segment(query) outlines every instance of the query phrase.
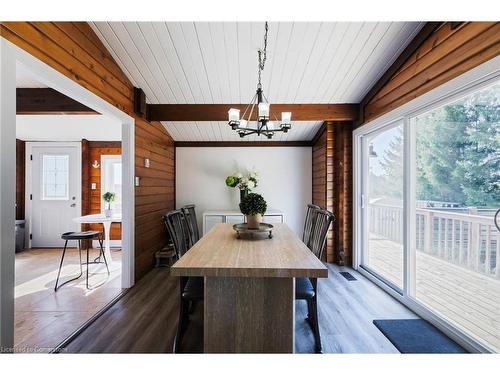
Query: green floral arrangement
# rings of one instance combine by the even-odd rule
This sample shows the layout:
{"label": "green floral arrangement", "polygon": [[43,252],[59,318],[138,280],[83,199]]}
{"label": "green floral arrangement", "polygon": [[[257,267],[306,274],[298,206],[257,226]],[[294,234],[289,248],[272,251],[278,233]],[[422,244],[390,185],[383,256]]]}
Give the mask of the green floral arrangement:
{"label": "green floral arrangement", "polygon": [[243,175],[242,173],[238,172],[234,173],[234,174],[227,177],[225,182],[228,187],[237,188],[241,190],[249,190],[254,188],[258,186],[258,172],[254,171],[250,171],[247,175]]}
{"label": "green floral arrangement", "polygon": [[264,215],[267,209],[267,204],[263,197],[259,194],[254,193],[250,193],[244,197],[239,205],[241,212],[245,215],[251,216],[259,214]]}

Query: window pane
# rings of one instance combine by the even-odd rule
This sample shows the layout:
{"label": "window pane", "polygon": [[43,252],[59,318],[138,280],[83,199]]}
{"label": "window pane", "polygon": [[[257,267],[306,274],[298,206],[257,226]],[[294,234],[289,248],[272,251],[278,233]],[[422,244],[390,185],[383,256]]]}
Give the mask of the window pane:
{"label": "window pane", "polygon": [[367,152],[368,164],[365,192],[366,215],[368,228],[367,239],[367,245],[364,256],[364,265],[401,289],[403,285],[403,126],[400,125],[368,138],[368,148]]}
{"label": "window pane", "polygon": [[42,179],[41,183],[42,187],[42,200],[69,200],[69,155],[42,155]]}
{"label": "window pane", "polygon": [[500,233],[494,226],[493,215],[500,205],[500,85],[497,84],[481,90],[453,103],[438,108],[413,118],[411,123],[416,133],[416,278],[415,297],[434,311],[494,348],[500,350]]}

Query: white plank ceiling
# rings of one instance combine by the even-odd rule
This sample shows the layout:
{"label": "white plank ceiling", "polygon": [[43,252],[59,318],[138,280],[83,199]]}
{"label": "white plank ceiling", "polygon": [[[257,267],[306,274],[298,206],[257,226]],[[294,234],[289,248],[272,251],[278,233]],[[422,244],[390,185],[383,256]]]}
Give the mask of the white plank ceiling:
{"label": "white plank ceiling", "polygon": [[[93,22],[91,26],[135,86],[143,89],[149,103],[182,104],[202,104],[247,103],[255,92],[257,80],[257,51],[263,45],[264,22]],[[392,63],[424,24],[409,22],[270,22],[269,28],[267,60],[262,79],[265,93],[271,103],[358,103]],[[165,122],[164,124],[175,140],[233,140],[240,137],[225,124],[205,122],[177,123]],[[283,136],[283,140],[307,140],[311,133],[309,129],[317,123],[296,123],[291,133]]]}

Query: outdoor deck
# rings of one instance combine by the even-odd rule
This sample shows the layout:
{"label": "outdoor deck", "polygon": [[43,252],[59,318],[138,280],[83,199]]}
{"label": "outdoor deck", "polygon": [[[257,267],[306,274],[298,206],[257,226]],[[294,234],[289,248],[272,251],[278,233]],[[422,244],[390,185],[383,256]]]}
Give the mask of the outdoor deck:
{"label": "outdoor deck", "polygon": [[[456,323],[467,330],[474,336],[485,342],[498,351],[500,350],[500,280],[479,273],[451,263],[417,250],[416,259],[416,297],[433,310]],[[370,235],[370,244],[369,264],[371,268],[389,280],[397,285],[402,285],[402,245],[378,235]]]}

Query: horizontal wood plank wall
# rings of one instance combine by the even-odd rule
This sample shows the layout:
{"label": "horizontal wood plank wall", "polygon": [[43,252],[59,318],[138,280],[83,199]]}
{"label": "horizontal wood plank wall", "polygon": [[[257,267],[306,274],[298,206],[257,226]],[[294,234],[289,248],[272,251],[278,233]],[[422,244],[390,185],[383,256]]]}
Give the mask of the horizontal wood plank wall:
{"label": "horizontal wood plank wall", "polygon": [[[331,137],[331,122],[325,122],[320,130],[322,134],[318,137],[317,137],[312,147],[313,156],[312,157],[312,177],[313,179],[312,184],[313,198],[312,203],[317,205],[325,209],[330,209],[328,203],[329,201],[331,206],[332,183],[331,185],[332,163],[332,154],[331,141],[329,146],[329,137]],[[329,230],[326,247],[323,257],[323,261],[333,262],[333,236],[332,229]]]}
{"label": "horizontal wood plank wall", "polygon": [[26,166],[25,157],[25,141],[20,140],[16,138],[16,220],[25,220],[25,164]]}
{"label": "horizontal wood plank wall", "polygon": [[[137,280],[153,267],[153,253],[165,244],[165,230],[161,224],[159,212],[174,208],[174,198],[173,177],[174,173],[173,154],[173,140],[159,123],[149,123],[133,114],[133,86],[88,24],[84,22],[1,22],[0,27],[0,35],[10,41],[118,108],[136,118],[136,176],[141,177],[141,186],[136,188],[136,205],[135,272]],[[144,155],[151,155],[152,167],[148,169],[142,167]],[[158,165],[164,161],[165,165]]]}
{"label": "horizontal wood plank wall", "polygon": [[[121,142],[115,142],[115,144],[110,143],[104,145],[100,142],[90,142],[89,144],[89,159],[86,168],[88,172],[89,179],[87,184],[88,190],[88,213],[84,214],[97,214],[102,212],[101,203],[101,175],[102,165],[98,168],[91,167],[95,159],[101,165],[101,155],[121,155]],[[121,224],[115,223],[111,225],[111,231],[110,240],[121,240]],[[93,224],[88,227],[92,230],[103,230],[102,225],[98,224]],[[92,182],[96,184],[96,189],[92,191],[91,186]]]}
{"label": "horizontal wood plank wall", "polygon": [[332,150],[331,156],[328,157],[328,166],[327,187],[332,190],[332,194],[328,193],[327,207],[335,214],[336,219],[333,226],[332,245],[332,261],[340,265],[352,265],[352,196],[352,138],[353,122],[332,122],[328,128],[331,132],[328,137],[328,148]]}
{"label": "horizontal wood plank wall", "polygon": [[466,22],[454,30],[450,22],[443,22],[420,46],[405,62],[401,67],[364,107],[364,122],[370,121],[383,114],[388,112],[446,82],[500,54],[500,22]]}

